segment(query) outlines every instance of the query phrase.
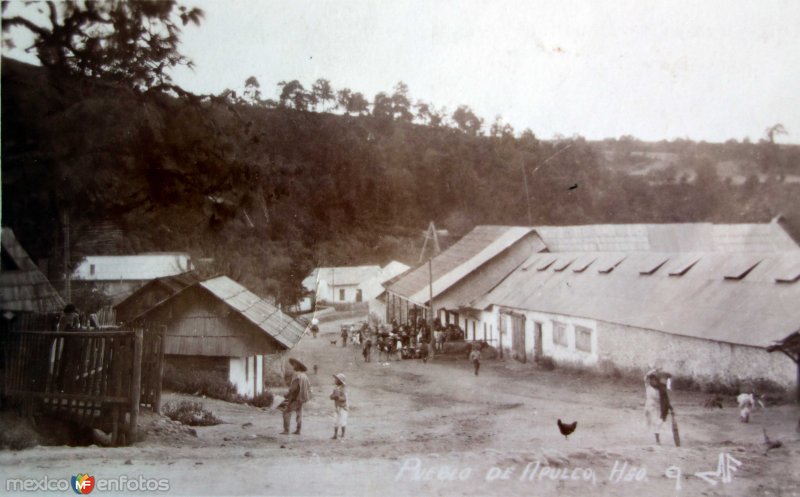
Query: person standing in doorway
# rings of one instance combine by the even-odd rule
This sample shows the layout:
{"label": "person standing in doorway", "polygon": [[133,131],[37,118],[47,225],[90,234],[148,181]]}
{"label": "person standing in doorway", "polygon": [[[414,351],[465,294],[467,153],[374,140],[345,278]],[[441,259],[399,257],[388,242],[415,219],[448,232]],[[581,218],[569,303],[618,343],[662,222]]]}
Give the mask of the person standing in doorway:
{"label": "person standing in doorway", "polygon": [[304,404],[310,400],[311,396],[311,391],[310,382],[306,374],[307,368],[303,363],[296,359],[290,357],[289,362],[292,366],[294,370],[286,398],[286,406],[283,412],[283,425],[284,429],[282,434],[289,434],[291,415],[292,411],[296,413],[296,430],[294,434],[300,434],[302,425],[302,409]]}

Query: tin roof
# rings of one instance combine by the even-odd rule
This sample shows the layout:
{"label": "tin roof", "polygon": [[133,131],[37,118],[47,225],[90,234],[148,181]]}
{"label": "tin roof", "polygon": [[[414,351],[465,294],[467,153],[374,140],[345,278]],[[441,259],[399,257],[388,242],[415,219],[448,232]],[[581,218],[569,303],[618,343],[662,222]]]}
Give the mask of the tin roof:
{"label": "tin roof", "polygon": [[598,252],[618,251],[625,252],[641,251],[664,252],[687,252],[691,251],[714,252],[767,252],[797,250],[798,246],[778,222],[774,221],[769,223],[757,224],[722,224],[700,223],[650,224],[618,224],[563,226],[539,226],[535,228],[551,252],[575,252],[579,251]]}
{"label": "tin roof", "polygon": [[238,283],[226,276],[221,276],[197,283],[224,302],[277,341],[287,348],[291,348],[301,339],[305,329],[303,325],[284,313],[276,307],[254,294]]}
{"label": "tin roof", "polygon": [[99,256],[100,255],[86,256],[73,273],[75,279],[91,281],[140,281],[175,275],[191,271],[193,267],[189,255],[185,253],[145,253],[147,254],[129,255]]}
{"label": "tin roof", "polygon": [[533,228],[527,227],[484,225],[475,228],[446,250],[430,260],[430,273],[427,262],[407,272],[386,287],[387,291],[401,296],[418,304],[425,304],[429,299],[429,285],[432,278],[433,295],[435,297],[450,288],[471,273],[530,233]]}
{"label": "tin roof", "polygon": [[0,309],[7,311],[44,313],[59,312],[63,309],[64,303],[62,298],[39,269],[19,243],[11,229],[6,227],[1,230],[0,241],[4,257],[8,257],[13,268],[4,268],[0,273]]}
{"label": "tin roof", "polygon": [[[482,310],[494,305],[510,308],[581,317],[669,333],[735,344],[763,347],[790,334],[800,328],[800,314],[796,311],[800,298],[800,250],[777,252],[753,252],[732,254],[724,252],[662,253],[610,252],[573,252],[534,255],[489,293],[474,300],[471,306]],[[575,262],[562,271],[556,271],[561,262],[575,258]],[[546,267],[540,263],[554,256],[556,261]]]}
{"label": "tin roof", "polygon": [[[193,289],[200,288],[206,291],[214,298],[224,303],[249,322],[287,349],[292,348],[302,337],[305,327],[273,305],[248,290],[238,283],[226,276],[220,276],[192,284],[134,317],[134,321],[142,319],[170,301]],[[193,337],[188,337],[187,340],[202,340],[205,338]]]}

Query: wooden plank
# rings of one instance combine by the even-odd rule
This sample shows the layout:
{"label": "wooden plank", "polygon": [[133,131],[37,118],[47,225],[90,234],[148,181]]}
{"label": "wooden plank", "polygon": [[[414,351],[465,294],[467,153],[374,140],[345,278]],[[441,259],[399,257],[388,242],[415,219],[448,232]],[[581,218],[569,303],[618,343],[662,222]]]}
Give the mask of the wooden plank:
{"label": "wooden plank", "polygon": [[95,400],[99,402],[112,404],[110,403],[126,404],[130,402],[129,397],[102,396],[77,394],[46,392],[32,392],[24,390],[12,390],[7,392],[8,396],[27,395],[36,398],[50,399],[55,400],[79,400],[83,401],[88,400]]}
{"label": "wooden plank", "polygon": [[136,439],[136,434],[141,388],[141,369],[143,338],[143,330],[136,330],[134,342],[131,387],[130,411],[128,439],[132,444]]}
{"label": "wooden plank", "polygon": [[135,334],[135,331],[129,330],[123,330],[119,331],[74,331],[62,332],[40,331],[12,331],[10,335],[46,336],[55,338],[64,337],[108,337],[131,336]]}
{"label": "wooden plank", "polygon": [[164,359],[166,339],[166,326],[161,326],[160,329],[159,343],[158,358],[157,375],[155,379],[155,398],[152,407],[153,411],[160,414],[162,386],[163,377]]}

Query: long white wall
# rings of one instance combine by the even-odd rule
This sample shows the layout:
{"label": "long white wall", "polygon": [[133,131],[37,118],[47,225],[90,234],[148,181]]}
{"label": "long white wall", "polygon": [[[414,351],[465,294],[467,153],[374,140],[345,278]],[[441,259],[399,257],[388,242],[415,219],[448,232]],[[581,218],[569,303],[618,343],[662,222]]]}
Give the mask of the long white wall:
{"label": "long white wall", "polygon": [[[525,353],[529,360],[535,356],[535,325],[540,322],[542,331],[542,355],[563,364],[606,367],[612,365],[622,370],[643,370],[659,366],[678,376],[690,377],[699,383],[722,382],[731,385],[738,383],[745,384],[761,379],[770,380],[790,389],[795,387],[796,375],[795,364],[780,353],[769,354],[763,349],[676,335],[576,317],[529,311],[515,311],[525,316]],[[495,306],[489,311],[483,312],[480,326],[492,327],[490,345],[502,347],[504,357],[511,358],[513,342],[510,318]],[[504,333],[500,332],[500,319],[507,320]],[[555,331],[561,326],[564,331]]]}

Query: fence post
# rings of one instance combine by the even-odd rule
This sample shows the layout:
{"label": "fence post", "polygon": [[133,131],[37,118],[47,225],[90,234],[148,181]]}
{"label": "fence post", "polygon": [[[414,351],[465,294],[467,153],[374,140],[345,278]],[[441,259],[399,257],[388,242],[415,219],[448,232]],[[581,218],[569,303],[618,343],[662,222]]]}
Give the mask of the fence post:
{"label": "fence post", "polygon": [[155,413],[160,413],[161,401],[161,396],[163,380],[164,362],[166,339],[166,326],[161,325],[160,328],[160,344],[158,354],[158,372],[155,385],[155,398],[153,402],[152,408]]}
{"label": "fence post", "polygon": [[143,347],[143,330],[140,328],[135,331],[134,340],[133,362],[131,388],[131,406],[128,439],[129,444],[135,443],[136,439],[137,426],[141,389],[141,366]]}

